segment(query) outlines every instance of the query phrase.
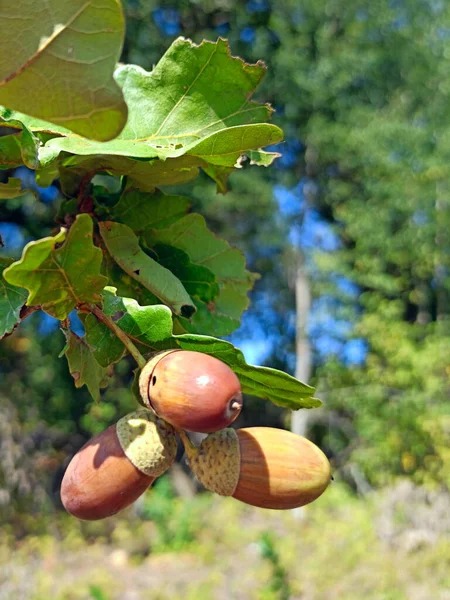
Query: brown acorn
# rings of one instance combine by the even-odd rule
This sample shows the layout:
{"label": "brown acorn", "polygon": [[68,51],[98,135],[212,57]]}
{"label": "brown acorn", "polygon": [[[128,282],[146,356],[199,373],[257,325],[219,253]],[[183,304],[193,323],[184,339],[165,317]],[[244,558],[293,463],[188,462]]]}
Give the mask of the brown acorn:
{"label": "brown acorn", "polygon": [[61,486],[61,500],[67,511],[77,518],[85,520],[97,520],[113,515],[131,504],[174,462],[177,446],[175,432],[172,427],[144,408],[127,415],[88,441],[72,459],[65,473]]}
{"label": "brown acorn", "polygon": [[329,461],[320,449],[307,439],[287,431],[265,427],[255,427],[237,430],[227,429],[211,434],[196,448],[190,444],[186,435],[182,435],[191,468],[201,483],[208,489],[222,495],[231,496],[250,505],[272,509],[290,509],[302,506],[315,500],[326,490],[331,478],[331,471]]}
{"label": "brown acorn", "polygon": [[152,409],[157,415],[178,429],[205,433],[214,432],[230,425],[238,416],[242,408],[242,394],[239,379],[226,364],[212,356],[194,351],[171,350],[157,355],[150,360],[141,372],[139,381],[140,391],[145,406]]}

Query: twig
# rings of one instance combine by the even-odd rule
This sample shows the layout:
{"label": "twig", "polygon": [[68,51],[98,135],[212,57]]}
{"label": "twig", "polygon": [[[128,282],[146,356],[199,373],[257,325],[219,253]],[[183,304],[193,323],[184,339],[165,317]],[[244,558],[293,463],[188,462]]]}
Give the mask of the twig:
{"label": "twig", "polygon": [[97,305],[83,305],[83,308],[94,314],[95,317],[109,328],[120,340],[124,345],[130,354],[135,360],[141,370],[146,365],[147,361],[125,332],[116,325],[113,320],[106,315]]}
{"label": "twig", "polygon": [[87,189],[93,177],[97,173],[96,169],[95,171],[91,171],[84,176],[80,184],[78,195],[78,213],[85,213],[92,214],[94,209],[94,203],[91,194],[87,195]]}

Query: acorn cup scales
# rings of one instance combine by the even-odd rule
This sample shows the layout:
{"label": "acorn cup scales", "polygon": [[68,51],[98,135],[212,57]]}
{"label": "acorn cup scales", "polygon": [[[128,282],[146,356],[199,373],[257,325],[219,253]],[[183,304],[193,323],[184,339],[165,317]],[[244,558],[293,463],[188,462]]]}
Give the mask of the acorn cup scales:
{"label": "acorn cup scales", "polygon": [[263,427],[255,427],[237,430],[229,429],[210,434],[197,449],[183,439],[191,468],[201,483],[208,489],[222,495],[231,496],[250,505],[272,509],[291,509],[305,505],[317,499],[326,489],[331,479],[331,471],[329,461],[320,449],[307,439],[287,431]]}

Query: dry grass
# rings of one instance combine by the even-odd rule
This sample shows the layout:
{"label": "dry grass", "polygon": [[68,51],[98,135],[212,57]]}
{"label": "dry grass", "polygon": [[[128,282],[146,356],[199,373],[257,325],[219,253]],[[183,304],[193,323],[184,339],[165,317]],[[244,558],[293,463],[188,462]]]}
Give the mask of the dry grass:
{"label": "dry grass", "polygon": [[[418,537],[405,516],[392,523],[392,537],[385,536],[386,495],[363,500],[352,497],[340,485],[334,485],[321,499],[304,511],[303,519],[296,519],[292,514],[253,509],[233,500],[204,495],[191,501],[171,498],[166,488],[156,489],[148,495],[138,515],[128,514],[126,518],[114,518],[99,524],[81,524],[62,515],[52,522],[52,535],[28,536],[19,542],[4,533],[0,544],[0,600],[154,600],[281,600],[287,598],[294,600],[450,600],[450,539],[449,530]],[[269,531],[275,558],[263,554],[263,540]],[[277,580],[276,560],[282,575]],[[153,515],[154,521],[143,520]]]}

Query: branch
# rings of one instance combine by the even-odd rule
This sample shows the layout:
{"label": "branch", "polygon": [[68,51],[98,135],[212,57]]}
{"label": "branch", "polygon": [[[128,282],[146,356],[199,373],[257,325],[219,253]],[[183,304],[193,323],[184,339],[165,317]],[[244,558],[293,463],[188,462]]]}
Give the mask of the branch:
{"label": "branch", "polygon": [[130,354],[135,360],[141,370],[146,365],[147,361],[125,332],[116,325],[113,320],[106,315],[97,305],[83,305],[82,308],[90,312],[100,321],[110,329],[120,340],[124,345]]}

